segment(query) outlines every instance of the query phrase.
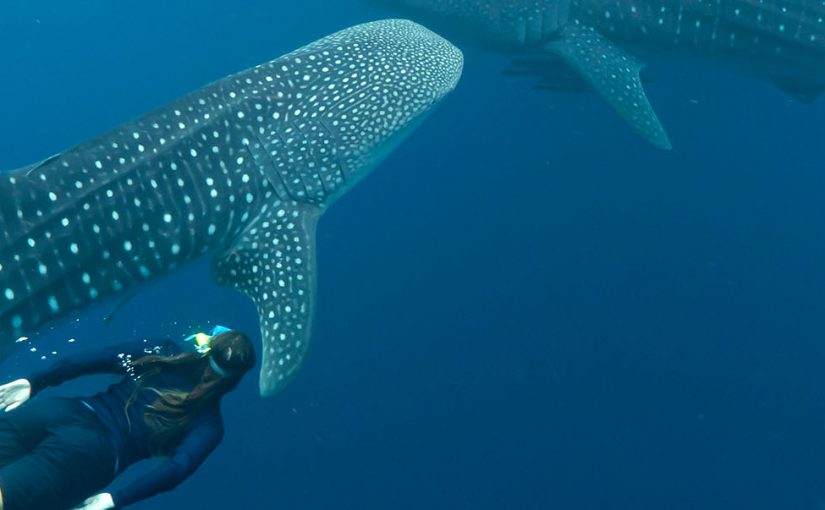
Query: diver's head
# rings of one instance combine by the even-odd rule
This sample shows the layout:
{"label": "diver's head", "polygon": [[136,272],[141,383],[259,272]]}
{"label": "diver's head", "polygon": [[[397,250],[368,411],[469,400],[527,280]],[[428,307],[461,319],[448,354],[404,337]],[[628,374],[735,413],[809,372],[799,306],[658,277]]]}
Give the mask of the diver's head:
{"label": "diver's head", "polygon": [[197,333],[189,336],[187,340],[192,341],[195,349],[202,357],[208,361],[208,365],[212,373],[222,378],[239,379],[254,366],[256,362],[254,349],[251,342],[247,336],[240,332],[217,324],[209,333]]}
{"label": "diver's head", "polygon": [[[191,334],[187,339],[194,342],[196,349],[170,356],[150,354],[133,361],[139,381],[126,405],[126,410],[142,389],[151,389],[158,397],[147,409],[143,418],[151,433],[150,448],[153,454],[167,454],[174,450],[191,423],[206,409],[219,403],[223,396],[237,387],[245,374],[256,365],[255,351],[249,338],[241,332],[218,326],[208,333]],[[192,380],[194,387],[190,389],[162,386],[165,380],[152,377],[160,373],[174,373]]]}
{"label": "diver's head", "polygon": [[251,341],[246,335],[236,330],[225,330],[210,337],[208,354],[210,368],[218,375],[222,377],[240,379],[255,366],[256,361],[255,352]]}

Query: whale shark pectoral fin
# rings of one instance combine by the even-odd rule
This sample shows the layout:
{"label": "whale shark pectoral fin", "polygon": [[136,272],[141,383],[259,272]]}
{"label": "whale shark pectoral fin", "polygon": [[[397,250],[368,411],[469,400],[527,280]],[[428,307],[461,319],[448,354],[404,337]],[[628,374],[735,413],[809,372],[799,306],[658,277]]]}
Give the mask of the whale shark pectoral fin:
{"label": "whale shark pectoral fin", "polygon": [[310,337],[315,287],[315,249],[314,242],[315,228],[321,209],[292,202],[276,202],[263,211],[245,230],[234,244],[212,262],[212,275],[218,283],[241,291],[253,300],[258,309],[263,346],[259,388],[262,396],[273,395],[283,389],[292,379],[302,364]]}
{"label": "whale shark pectoral fin", "polygon": [[643,64],[601,35],[593,28],[569,24],[560,31],[558,38],[544,44],[544,50],[561,58],[572,67],[640,134],[658,148],[667,149],[672,148],[667,134],[646,96],[640,76]]}

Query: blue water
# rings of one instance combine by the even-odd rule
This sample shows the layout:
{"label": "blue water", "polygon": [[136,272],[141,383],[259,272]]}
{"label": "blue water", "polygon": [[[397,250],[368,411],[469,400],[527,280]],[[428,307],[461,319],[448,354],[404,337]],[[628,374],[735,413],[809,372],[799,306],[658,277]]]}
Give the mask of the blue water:
{"label": "blue water", "polygon": [[[319,223],[318,305],[311,353],[299,377],[278,397],[262,400],[252,376],[225,402],[226,438],[204,466],[178,489],[132,507],[136,509],[525,509],[618,510],[825,509],[825,102],[795,104],[771,86],[710,63],[656,55],[648,61],[649,94],[675,145],[673,152],[657,151],[636,136],[594,95],[532,92],[529,82],[500,76],[507,59],[467,46],[463,82],[434,115],[371,176],[338,202]],[[351,0],[161,2],[156,0],[57,2],[5,2],[0,15],[0,168],[18,167],[58,152],[225,75],[278,56],[342,27],[388,15]],[[2,380],[16,378],[62,354],[136,336],[181,336],[209,323],[229,324],[258,336],[256,312],[247,298],[211,283],[204,259],[145,287],[107,326],[101,322],[117,302],[103,303],[57,325],[3,366]],[[94,391],[107,381],[93,378],[57,390],[72,394]]]}

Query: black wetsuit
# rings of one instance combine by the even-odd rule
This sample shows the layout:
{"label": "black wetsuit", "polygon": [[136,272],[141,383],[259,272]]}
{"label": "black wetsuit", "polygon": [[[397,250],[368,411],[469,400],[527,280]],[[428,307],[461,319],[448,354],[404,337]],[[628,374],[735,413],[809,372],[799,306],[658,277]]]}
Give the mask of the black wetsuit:
{"label": "black wetsuit", "polygon": [[[147,389],[139,391],[135,400],[127,407],[127,402],[136,386],[128,361],[149,354],[172,355],[182,352],[182,348],[172,341],[150,342],[143,341],[120,345],[94,352],[62,359],[46,370],[32,374],[28,379],[32,385],[32,396],[43,389],[82,375],[97,373],[114,373],[127,375],[121,381],[92,397],[35,399],[9,413],[0,414],[0,489],[3,493],[4,510],[61,510],[71,508],[104,488],[129,465],[151,456],[149,448],[149,434],[142,415],[158,395]],[[222,439],[224,429],[218,404],[197,418],[173,453],[155,468],[124,488],[113,493],[115,505],[120,508],[163,491],[170,490],[194,472]],[[171,374],[152,375],[151,387],[191,390],[192,382]]]}

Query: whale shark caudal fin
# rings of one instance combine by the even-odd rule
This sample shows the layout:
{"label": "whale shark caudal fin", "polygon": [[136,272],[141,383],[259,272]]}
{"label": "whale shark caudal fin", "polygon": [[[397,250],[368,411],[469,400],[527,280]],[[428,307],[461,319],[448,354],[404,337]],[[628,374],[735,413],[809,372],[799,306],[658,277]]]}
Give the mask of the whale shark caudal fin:
{"label": "whale shark caudal fin", "polygon": [[612,43],[593,28],[568,24],[559,32],[559,36],[543,45],[544,50],[561,58],[586,80],[637,132],[657,147],[668,150],[672,147],[667,134],[656,115],[645,94],[639,72],[644,65]]}
{"label": "whale shark caudal fin", "polygon": [[257,307],[260,320],[263,348],[259,387],[262,396],[273,395],[285,387],[298,371],[303,361],[310,336],[315,288],[315,226],[322,211],[319,207],[292,202],[276,201],[264,209],[231,246],[214,260],[211,267],[213,277],[219,284],[239,290],[251,298]]}

